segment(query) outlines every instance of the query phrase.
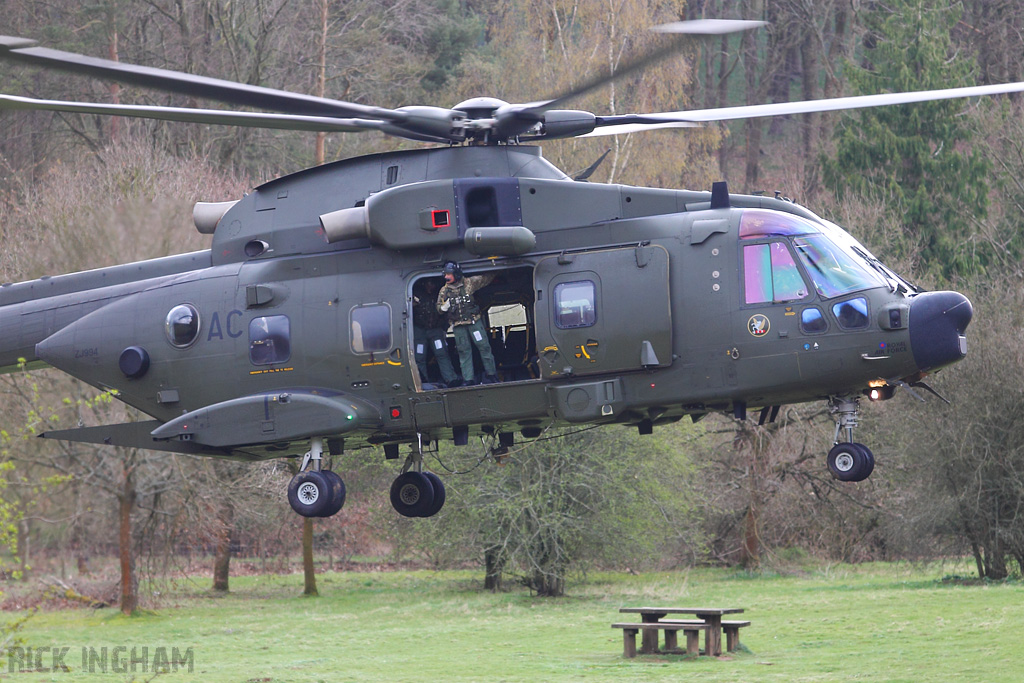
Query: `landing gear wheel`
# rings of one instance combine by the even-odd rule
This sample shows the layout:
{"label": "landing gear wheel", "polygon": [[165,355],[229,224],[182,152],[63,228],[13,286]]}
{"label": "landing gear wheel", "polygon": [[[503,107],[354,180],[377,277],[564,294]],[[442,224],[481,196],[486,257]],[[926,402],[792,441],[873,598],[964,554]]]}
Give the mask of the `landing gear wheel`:
{"label": "landing gear wheel", "polygon": [[321,472],[313,471],[309,471],[300,473],[293,477],[288,486],[288,500],[293,510],[300,515],[306,517],[315,517],[322,516],[329,506],[331,501],[331,485]]}
{"label": "landing gear wheel", "polygon": [[400,514],[407,517],[426,517],[432,508],[435,496],[431,482],[423,473],[411,471],[398,476],[393,483],[390,490],[390,499],[395,510]]}
{"label": "landing gear wheel", "polygon": [[320,516],[324,517],[328,517],[332,516],[341,510],[345,502],[346,496],[346,488],[341,476],[332,471],[328,470],[321,470],[320,474],[327,480],[330,492],[329,503],[324,511]]}
{"label": "landing gear wheel", "polygon": [[827,461],[829,469],[836,478],[842,481],[857,482],[866,479],[874,469],[874,457],[870,450],[862,444],[846,442],[834,445],[828,454]]}
{"label": "landing gear wheel", "polygon": [[423,474],[430,482],[433,490],[434,496],[433,502],[430,510],[423,516],[426,517],[431,517],[438,513],[442,508],[446,500],[446,494],[445,487],[439,476],[431,472],[423,472]]}
{"label": "landing gear wheel", "polygon": [[867,479],[873,471],[875,465],[875,461],[873,453],[866,445],[857,443],[853,445],[859,446],[864,453],[866,458],[865,466],[860,478],[856,481]]}

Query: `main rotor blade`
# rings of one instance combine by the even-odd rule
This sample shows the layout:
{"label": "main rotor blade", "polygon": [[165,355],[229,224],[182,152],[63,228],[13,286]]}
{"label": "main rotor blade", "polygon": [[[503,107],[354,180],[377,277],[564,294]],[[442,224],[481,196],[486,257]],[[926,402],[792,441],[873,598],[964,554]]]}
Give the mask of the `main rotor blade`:
{"label": "main rotor blade", "polygon": [[395,110],[346,102],[163,69],[135,65],[34,46],[36,42],[27,39],[0,35],[0,59],[71,72],[108,80],[237,105],[306,116],[349,117],[389,121],[400,123],[407,119],[407,114]]}
{"label": "main rotor blade", "polygon": [[156,106],[116,105],[45,100],[0,94],[0,110],[43,110],[121,116],[182,122],[320,132],[355,132],[380,129],[386,122],[361,119],[346,119],[288,114],[257,113]]}
{"label": "main rotor blade", "polygon": [[858,96],[773,104],[740,106],[714,109],[596,117],[596,130],[586,136],[598,136],[663,128],[682,123],[695,124],[699,123],[809,113],[844,110],[960,98],[1024,92],[1024,82],[912,92]]}
{"label": "main rotor blade", "polygon": [[[545,101],[532,104],[528,109],[521,110],[523,114],[536,116],[546,110],[558,108],[565,102],[578,96],[592,91],[616,80],[624,78],[676,53],[691,43],[691,39],[683,37],[675,39],[658,49],[638,59],[619,68],[613,73],[596,77],[567,92]],[[766,22],[761,21],[704,19],[700,20],[675,22],[652,27],[655,32],[685,36],[709,36],[746,31],[765,26]]]}

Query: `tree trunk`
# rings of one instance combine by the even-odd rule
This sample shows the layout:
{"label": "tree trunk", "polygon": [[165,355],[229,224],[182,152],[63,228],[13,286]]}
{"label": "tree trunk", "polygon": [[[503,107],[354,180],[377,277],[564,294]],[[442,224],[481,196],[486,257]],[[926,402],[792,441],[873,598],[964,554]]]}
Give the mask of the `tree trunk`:
{"label": "tree trunk", "polygon": [[564,595],[565,583],[565,570],[564,561],[559,552],[561,538],[554,532],[549,538],[540,540],[538,550],[534,564],[532,587],[540,597],[560,597]]}
{"label": "tree trunk", "polygon": [[313,559],[313,518],[303,517],[303,524],[302,546],[303,556],[304,578],[304,590],[303,595],[310,596],[318,596]]}
{"label": "tree trunk", "polygon": [[564,595],[565,585],[564,575],[558,569],[554,573],[537,570],[534,574],[534,589],[540,597],[560,597]]}
{"label": "tree trunk", "polygon": [[980,579],[985,577],[984,561],[981,552],[980,548],[976,541],[972,540],[971,543],[973,556],[975,560],[979,578]]}
{"label": "tree trunk", "polygon": [[[840,96],[842,83],[837,74],[840,66],[850,53],[848,47],[850,18],[853,12],[850,0],[842,0],[836,3],[832,25],[832,37],[831,42],[824,57],[825,63],[825,76],[824,89],[822,94],[823,98],[832,98]],[[830,135],[834,119],[834,114],[826,113],[817,114],[818,131],[816,138],[821,141]]]}
{"label": "tree trunk", "polygon": [[28,576],[30,543],[29,538],[29,520],[23,519],[18,523],[17,530],[17,534],[16,547],[18,555],[20,578],[21,581],[26,581]]}
{"label": "tree trunk", "polygon": [[234,507],[229,502],[222,506],[218,517],[219,533],[215,552],[213,582],[213,591],[229,591],[229,568],[231,556],[231,543],[234,527]]}
{"label": "tree trunk", "polygon": [[136,498],[136,492],[133,478],[130,472],[126,472],[121,493],[118,497],[119,505],[119,547],[121,578],[121,612],[129,616],[138,608],[138,585],[134,570],[134,560],[132,552],[132,539],[131,516]]}
{"label": "tree trunk", "polygon": [[[108,59],[115,62],[119,61],[118,46],[118,34],[114,15],[114,11],[112,7],[108,7]],[[121,121],[120,117],[115,116],[110,118],[109,139],[109,143],[116,143],[118,139],[120,131]],[[117,82],[111,82],[108,86],[111,104],[118,105],[120,102],[119,98],[120,86]]]}
{"label": "tree trunk", "polygon": [[985,548],[985,578],[993,580],[1003,580],[1007,578],[1009,574],[1007,567],[1003,543],[996,539]]}
{"label": "tree trunk", "polygon": [[[321,26],[318,49],[318,65],[316,95],[321,98],[325,96],[326,70],[326,56],[328,27],[328,0],[320,0]],[[325,160],[325,132],[321,131],[316,133],[315,156],[315,165],[322,165]]]}
{"label": "tree trunk", "polygon": [[503,587],[503,571],[504,561],[501,555],[501,549],[496,547],[486,549],[484,554],[485,564],[485,579],[484,586],[485,590],[489,590],[495,592],[501,591]]}
{"label": "tree trunk", "polygon": [[750,570],[756,570],[759,566],[759,541],[758,518],[756,504],[752,501],[747,510],[744,521],[744,531],[741,556],[741,562],[745,569]]}
{"label": "tree trunk", "polygon": [[[818,161],[814,156],[818,150],[818,114],[805,114],[801,120],[804,164],[803,195],[806,201],[810,202],[816,198],[819,184],[818,173]],[[802,73],[803,99],[807,100],[818,99],[820,95],[817,82],[820,66],[818,47],[812,34],[808,33],[800,47]]]}
{"label": "tree trunk", "polygon": [[[729,65],[729,41],[727,35],[723,35],[721,39],[718,66],[718,71],[714,104],[708,108],[726,107],[728,86],[728,80],[731,69]],[[728,181],[728,153],[732,146],[726,134],[727,130],[724,124],[719,123],[723,133],[718,150],[718,159],[719,169],[722,180]]]}
{"label": "tree trunk", "polygon": [[[744,121],[745,137],[745,192],[752,192],[758,189],[762,128],[761,119],[754,118]],[[754,31],[748,31],[743,34],[741,41],[745,79],[747,104],[760,104],[760,63]],[[743,16],[754,16],[753,11],[755,2],[749,1],[743,4],[747,12]]]}

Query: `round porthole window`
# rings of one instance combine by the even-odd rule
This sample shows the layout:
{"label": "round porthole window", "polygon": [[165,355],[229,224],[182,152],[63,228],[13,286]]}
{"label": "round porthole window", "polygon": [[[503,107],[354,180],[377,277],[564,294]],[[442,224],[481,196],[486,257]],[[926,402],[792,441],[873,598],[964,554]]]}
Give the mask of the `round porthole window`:
{"label": "round porthole window", "polygon": [[195,342],[199,333],[200,323],[198,311],[190,304],[180,304],[171,309],[166,318],[166,332],[169,340],[175,347],[184,348]]}

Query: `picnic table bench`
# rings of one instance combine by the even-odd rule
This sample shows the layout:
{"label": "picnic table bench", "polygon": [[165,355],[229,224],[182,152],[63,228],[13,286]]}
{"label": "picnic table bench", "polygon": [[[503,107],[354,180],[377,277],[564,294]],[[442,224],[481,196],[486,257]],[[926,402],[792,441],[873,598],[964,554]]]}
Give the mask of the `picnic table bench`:
{"label": "picnic table bench", "polygon": [[[721,634],[724,626],[726,633],[728,651],[734,651],[738,645],[738,629],[749,625],[750,621],[736,621],[722,622],[723,615],[743,612],[743,608],[637,607],[620,608],[621,613],[641,614],[642,624],[613,624],[613,628],[624,628],[624,656],[635,656],[635,636],[638,631],[642,633],[641,653],[648,654],[658,653],[659,631],[666,631],[666,649],[675,649],[677,632],[681,630],[687,634],[688,652],[691,637],[698,638],[700,629],[705,631],[705,644],[704,653],[709,656],[720,656],[722,652],[721,643]],[[670,620],[663,619],[670,614],[694,614],[698,619]],[[630,651],[629,641],[633,643],[633,655],[629,655]]]}
{"label": "picnic table bench", "polygon": [[[638,632],[643,632],[643,644],[641,652],[645,654],[653,654],[657,652],[657,630],[665,630],[665,651],[669,652],[678,650],[677,637],[678,631],[683,631],[686,636],[686,652],[690,655],[699,655],[699,632],[707,629],[707,624],[702,622],[698,624],[658,622],[645,622],[643,623],[615,623],[611,627],[623,629],[624,645],[624,656],[631,659],[637,655],[636,642],[636,636]],[[653,633],[654,648],[650,650],[648,634]]]}
{"label": "picnic table bench", "polygon": [[[738,646],[739,629],[750,625],[751,621],[731,620],[722,620],[721,624],[722,630],[726,638],[726,652],[733,652],[737,650]],[[666,619],[659,622],[660,623],[699,624],[706,623],[698,619],[688,620],[673,620]]]}

